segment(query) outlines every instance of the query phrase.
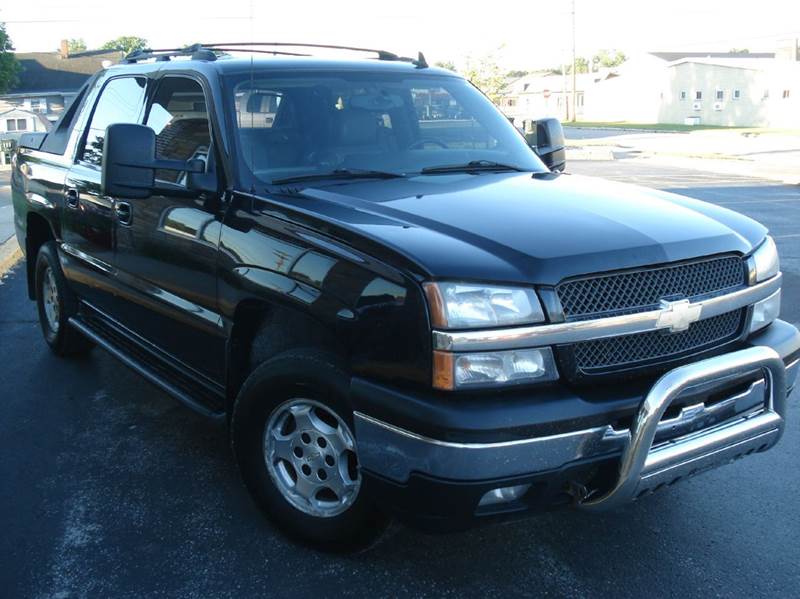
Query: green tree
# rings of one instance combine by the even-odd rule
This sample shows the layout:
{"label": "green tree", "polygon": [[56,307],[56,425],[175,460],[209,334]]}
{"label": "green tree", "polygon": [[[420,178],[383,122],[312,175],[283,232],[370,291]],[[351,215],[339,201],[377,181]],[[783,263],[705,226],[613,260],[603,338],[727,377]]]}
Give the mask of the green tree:
{"label": "green tree", "polygon": [[511,70],[506,73],[506,77],[510,79],[517,79],[525,76],[531,73],[530,71],[524,70]]}
{"label": "green tree", "polygon": [[5,23],[0,23],[0,93],[5,93],[18,82],[18,74],[21,69],[20,65],[14,54],[14,48],[12,42],[5,29]]}
{"label": "green tree", "polygon": [[730,53],[737,54],[748,54],[750,53],[749,49],[745,48],[736,48],[734,47],[729,50]]}
{"label": "green tree", "polygon": [[506,83],[506,79],[501,70],[497,62],[496,56],[492,53],[476,59],[472,57],[468,57],[466,67],[463,73],[464,77],[466,78],[487,95],[493,102],[497,103],[500,99],[502,90]]}
{"label": "green tree", "polygon": [[434,66],[452,71],[457,72],[456,66],[452,61],[448,60],[438,61],[434,63]]}
{"label": "green tree", "polygon": [[[582,57],[576,57],[575,64],[576,69],[576,73],[589,73],[589,62],[586,58]],[[570,73],[572,72],[572,65],[570,64],[567,68],[567,72]]]}
{"label": "green tree", "polygon": [[127,54],[134,51],[147,48],[149,44],[147,40],[143,38],[134,36],[122,36],[109,41],[102,45],[100,49],[113,50],[121,50]]}
{"label": "green tree", "polygon": [[594,69],[602,67],[613,67],[618,66],[627,60],[627,56],[622,52],[618,50],[610,50],[602,49],[592,57],[592,64]]}
{"label": "green tree", "polygon": [[75,53],[83,52],[87,50],[87,46],[83,38],[74,38],[67,41],[68,50],[70,54]]}

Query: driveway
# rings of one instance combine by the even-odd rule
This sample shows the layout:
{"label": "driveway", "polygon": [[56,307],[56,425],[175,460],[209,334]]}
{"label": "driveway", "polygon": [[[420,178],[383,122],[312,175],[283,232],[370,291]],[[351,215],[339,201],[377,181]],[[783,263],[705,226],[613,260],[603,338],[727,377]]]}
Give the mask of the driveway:
{"label": "driveway", "polygon": [[[399,596],[662,597],[795,597],[800,587],[800,425],[797,396],[791,401],[787,434],[775,449],[699,476],[612,514],[566,511],[448,536],[428,536],[397,526],[372,551],[352,556],[324,555],[289,542],[263,520],[239,481],[224,429],[211,424],[182,407],[99,350],[85,360],[67,361],[54,358],[42,342],[33,305],[25,298],[24,270],[18,266],[0,285],[0,385],[3,408],[0,429],[0,595],[11,597],[137,597],[148,595],[175,597],[333,596],[350,597]],[[800,324],[800,190],[764,181],[659,168],[626,161],[573,163],[569,170],[656,185],[730,206],[765,221],[776,235],[786,275],[784,318]]]}

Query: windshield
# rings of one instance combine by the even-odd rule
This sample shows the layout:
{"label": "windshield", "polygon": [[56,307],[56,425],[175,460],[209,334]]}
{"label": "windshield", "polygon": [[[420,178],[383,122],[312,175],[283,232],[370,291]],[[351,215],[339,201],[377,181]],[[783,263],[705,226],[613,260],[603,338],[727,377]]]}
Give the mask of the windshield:
{"label": "windshield", "polygon": [[511,170],[546,172],[546,168],[509,122],[489,100],[465,80],[455,77],[356,72],[292,73],[256,71],[229,78],[227,83],[235,108],[240,161],[258,180],[267,183],[318,178],[329,173],[337,178],[402,175],[454,171],[462,164],[465,170]]}

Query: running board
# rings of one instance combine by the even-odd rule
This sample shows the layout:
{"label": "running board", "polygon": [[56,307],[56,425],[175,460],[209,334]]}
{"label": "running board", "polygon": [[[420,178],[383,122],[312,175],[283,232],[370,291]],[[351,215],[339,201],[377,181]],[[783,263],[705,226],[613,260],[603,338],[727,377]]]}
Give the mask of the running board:
{"label": "running board", "polygon": [[[187,375],[165,364],[140,344],[117,331],[111,332],[113,324],[99,323],[97,318],[84,318],[80,315],[69,318],[69,324],[73,327],[151,383],[200,414],[214,420],[221,420],[225,418],[224,399],[222,395],[193,380]],[[137,351],[124,351],[127,344],[131,350],[135,347]],[[196,397],[203,397],[206,401],[200,401]]]}

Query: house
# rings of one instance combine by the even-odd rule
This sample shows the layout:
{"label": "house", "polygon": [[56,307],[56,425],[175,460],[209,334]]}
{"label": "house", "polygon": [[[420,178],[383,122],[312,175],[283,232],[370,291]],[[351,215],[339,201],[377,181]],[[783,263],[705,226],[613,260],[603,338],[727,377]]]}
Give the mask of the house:
{"label": "house", "polygon": [[[776,52],[652,52],[635,55],[619,66],[577,76],[575,95],[576,118],[583,121],[682,124],[701,124],[748,127],[800,128],[800,43],[796,39],[779,42]],[[517,126],[526,127],[528,122],[545,117],[571,118],[572,77],[551,73],[536,73],[508,82],[497,105]]]}
{"label": "house", "polygon": [[41,115],[49,122],[55,122],[59,117],[61,112],[70,104],[85,81],[93,74],[100,69],[120,61],[124,57],[121,51],[98,50],[69,54],[67,41],[63,39],[59,52],[45,52],[19,53],[15,56],[22,67],[17,84],[4,95],[0,95],[0,100],[22,110]]}
{"label": "house", "polygon": [[0,100],[0,165],[10,164],[11,155],[22,133],[27,132],[41,132],[48,131],[51,125],[41,114],[20,108],[12,104]]}
{"label": "house", "polygon": [[[572,76],[549,72],[528,74],[510,82],[502,90],[499,106],[504,113],[516,126],[525,127],[526,122],[546,117],[568,118],[568,112],[571,108],[572,86]],[[583,115],[585,91],[598,80],[606,76],[605,72],[578,74],[576,78],[576,113],[580,119]]]}
{"label": "house", "polygon": [[769,58],[745,61],[732,58],[693,58],[672,62],[667,69],[666,87],[659,111],[658,122],[668,123],[695,122],[711,125],[786,128],[800,128],[800,62]]}
{"label": "house", "polygon": [[781,43],[775,53],[669,52],[656,52],[635,56],[585,90],[583,119],[587,121],[696,124],[785,128],[800,127],[800,48],[796,39]]}

